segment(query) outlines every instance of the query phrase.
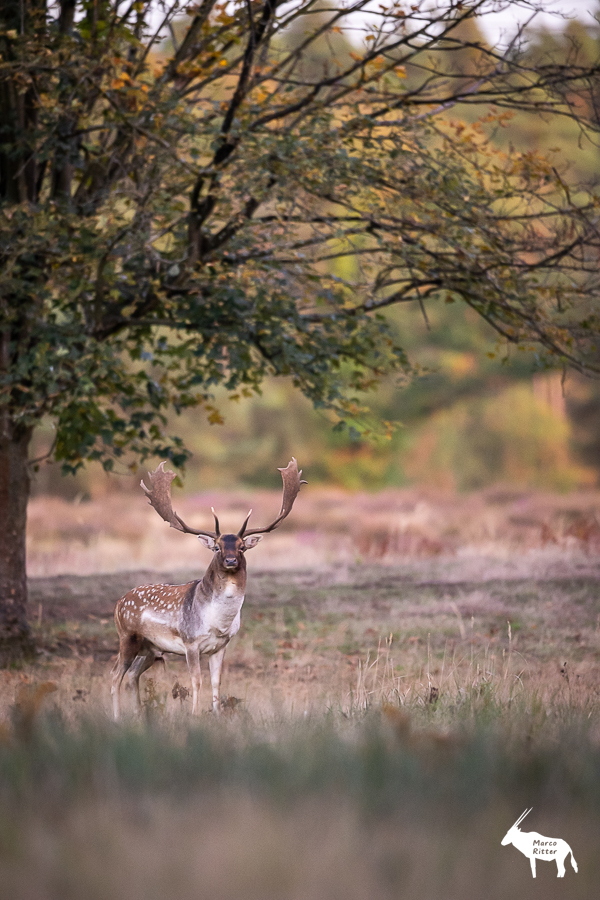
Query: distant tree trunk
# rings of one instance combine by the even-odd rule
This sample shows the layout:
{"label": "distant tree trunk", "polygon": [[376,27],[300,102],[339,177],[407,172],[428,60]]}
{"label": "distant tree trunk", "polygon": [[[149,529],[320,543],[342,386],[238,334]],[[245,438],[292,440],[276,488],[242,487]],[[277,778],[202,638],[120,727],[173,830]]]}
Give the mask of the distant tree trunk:
{"label": "distant tree trunk", "polygon": [[30,477],[28,465],[28,449],[33,429],[19,427],[12,422],[7,412],[0,411],[0,509],[3,513],[0,525],[0,666],[5,667],[16,661],[32,656],[34,652],[34,644],[26,617],[27,590],[26,571],[26,515],[30,484]]}

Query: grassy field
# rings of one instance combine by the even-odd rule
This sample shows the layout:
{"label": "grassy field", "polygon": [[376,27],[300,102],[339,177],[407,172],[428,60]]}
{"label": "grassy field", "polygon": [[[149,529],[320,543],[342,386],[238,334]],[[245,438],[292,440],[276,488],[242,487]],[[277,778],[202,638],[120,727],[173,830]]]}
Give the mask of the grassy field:
{"label": "grassy field", "polygon": [[[190,897],[245,898],[399,897],[416,898],[590,897],[600,887],[600,647],[599,564],[593,557],[556,558],[543,578],[536,555],[511,563],[477,557],[468,565],[451,558],[413,559],[402,565],[251,572],[242,630],[228,650],[224,678],[225,710],[218,721],[209,711],[192,723],[186,668],[175,656],[143,677],[144,719],[115,726],[109,719],[109,673],[116,646],[111,610],[117,597],[131,585],[154,580],[148,572],[32,579],[32,622],[40,650],[38,664],[2,673],[0,752],[0,860],[5,896],[28,898]],[[540,861],[534,882],[525,856],[499,842],[519,813],[534,808],[523,828],[569,841],[580,869],[557,880],[556,865]],[[181,571],[163,580],[184,581],[194,573]]]}

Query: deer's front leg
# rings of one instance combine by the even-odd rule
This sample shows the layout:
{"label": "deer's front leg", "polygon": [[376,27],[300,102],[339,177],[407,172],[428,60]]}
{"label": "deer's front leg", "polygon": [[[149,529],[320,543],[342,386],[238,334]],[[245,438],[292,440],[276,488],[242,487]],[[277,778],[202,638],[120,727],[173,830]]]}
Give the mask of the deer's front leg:
{"label": "deer's front leg", "polygon": [[218,714],[220,713],[220,686],[222,669],[226,647],[225,645],[223,648],[209,657],[209,663],[212,691],[212,697],[213,711]]}
{"label": "deer's front leg", "polygon": [[536,877],[536,859],[534,855],[533,854],[530,858],[530,862],[533,879],[534,878]]}
{"label": "deer's front leg", "polygon": [[202,679],[200,665],[200,654],[198,648],[186,648],[186,659],[192,683],[192,713],[195,714],[198,710],[200,689],[202,685]]}

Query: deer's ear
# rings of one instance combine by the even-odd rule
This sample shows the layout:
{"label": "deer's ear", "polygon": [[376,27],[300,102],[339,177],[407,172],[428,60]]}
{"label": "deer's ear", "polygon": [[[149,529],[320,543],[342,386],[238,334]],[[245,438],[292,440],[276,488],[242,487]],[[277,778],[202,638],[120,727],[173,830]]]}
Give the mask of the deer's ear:
{"label": "deer's ear", "polygon": [[206,547],[210,550],[216,550],[217,546],[215,540],[211,537],[207,535],[202,535],[198,535],[198,540]]}
{"label": "deer's ear", "polygon": [[253,548],[262,538],[264,536],[259,534],[260,535],[251,535],[244,539],[244,548],[245,550]]}

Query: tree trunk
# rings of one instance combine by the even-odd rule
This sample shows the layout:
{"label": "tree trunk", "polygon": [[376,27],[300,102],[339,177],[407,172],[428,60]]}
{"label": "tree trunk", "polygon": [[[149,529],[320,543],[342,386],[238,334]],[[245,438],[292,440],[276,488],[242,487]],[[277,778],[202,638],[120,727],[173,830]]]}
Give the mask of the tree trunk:
{"label": "tree trunk", "polygon": [[30,477],[28,465],[28,450],[32,430],[16,427],[7,414],[0,413],[0,667],[5,667],[16,661],[32,656],[34,652],[34,643],[26,618],[27,589],[26,572],[26,516],[30,485]]}

